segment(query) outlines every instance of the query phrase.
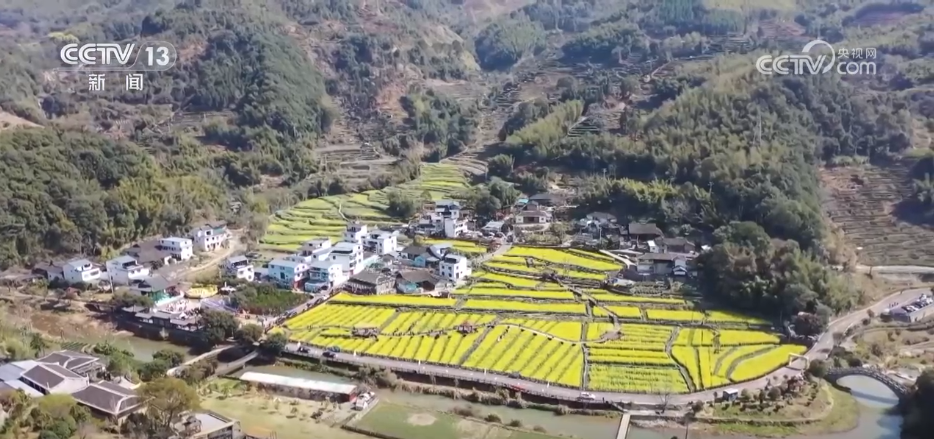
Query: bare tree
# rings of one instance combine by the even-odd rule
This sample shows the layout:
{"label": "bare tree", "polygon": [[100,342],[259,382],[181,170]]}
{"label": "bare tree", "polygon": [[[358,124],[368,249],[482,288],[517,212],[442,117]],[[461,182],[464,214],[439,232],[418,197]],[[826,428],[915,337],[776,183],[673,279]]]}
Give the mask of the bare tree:
{"label": "bare tree", "polygon": [[672,387],[673,389],[672,383],[670,379],[660,380],[657,385],[655,390],[660,402],[661,407],[661,412],[665,412],[670,402],[673,392]]}

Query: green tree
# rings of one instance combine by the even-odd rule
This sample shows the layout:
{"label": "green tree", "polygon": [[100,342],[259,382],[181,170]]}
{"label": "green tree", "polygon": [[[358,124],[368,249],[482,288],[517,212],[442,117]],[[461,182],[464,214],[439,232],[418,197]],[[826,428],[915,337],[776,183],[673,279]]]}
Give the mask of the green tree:
{"label": "green tree", "polygon": [[42,356],[46,350],[49,346],[45,339],[38,333],[31,333],[30,336],[29,346],[38,356]]}
{"label": "green tree", "polygon": [[387,193],[388,203],[388,212],[393,216],[398,218],[407,219],[415,215],[419,210],[421,206],[416,199],[401,191],[394,190]]}
{"label": "green tree", "polygon": [[920,439],[929,437],[931,429],[934,428],[934,419],[931,415],[934,410],[934,369],[926,368],[917,379],[914,387],[911,393],[905,402],[905,414],[901,433],[903,438],[908,439]]}
{"label": "green tree", "polygon": [[166,362],[170,367],[176,367],[180,365],[184,362],[184,355],[180,352],[168,349],[161,349],[153,354],[153,360],[157,360]]}
{"label": "green tree", "polygon": [[143,385],[138,392],[147,409],[146,415],[151,418],[158,431],[165,433],[171,433],[171,426],[181,420],[181,414],[200,408],[200,399],[196,391],[182,380],[174,378],[161,378]]}
{"label": "green tree", "polygon": [[236,319],[232,314],[223,311],[207,310],[202,313],[202,317],[201,321],[205,331],[214,333],[215,338],[220,338],[221,341],[234,337],[239,326],[239,324]]}
{"label": "green tree", "polygon": [[275,357],[279,355],[285,348],[288,342],[288,339],[286,335],[280,332],[270,333],[261,343],[260,348],[265,354]]}
{"label": "green tree", "polygon": [[236,339],[242,344],[251,346],[259,341],[263,335],[263,328],[256,324],[244,324],[237,332]]}
{"label": "green tree", "polygon": [[141,365],[138,371],[140,380],[144,382],[150,382],[165,377],[167,372],[171,368],[169,363],[163,359],[155,359]]}
{"label": "green tree", "polygon": [[538,23],[533,22],[524,14],[515,14],[510,18],[492,23],[481,31],[475,41],[475,45],[479,63],[485,69],[493,70],[509,68],[525,55],[534,53],[542,49],[545,43],[544,31]]}
{"label": "green tree", "polygon": [[516,160],[511,156],[504,154],[500,154],[491,158],[488,163],[488,167],[490,175],[504,178],[508,178],[512,172]]}

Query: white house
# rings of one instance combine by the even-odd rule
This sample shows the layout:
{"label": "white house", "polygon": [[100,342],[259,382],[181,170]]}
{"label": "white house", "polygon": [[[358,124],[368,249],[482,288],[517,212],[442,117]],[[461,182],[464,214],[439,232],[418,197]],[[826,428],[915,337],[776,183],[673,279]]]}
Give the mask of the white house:
{"label": "white house", "polygon": [[448,218],[456,220],[460,218],[461,207],[459,202],[452,200],[440,200],[435,203],[435,213],[446,219]]}
{"label": "white house", "polygon": [[464,256],[458,255],[445,255],[440,262],[439,267],[439,272],[441,276],[456,282],[471,275],[472,271],[469,262]]}
{"label": "white house", "polygon": [[225,222],[214,222],[204,224],[193,229],[190,234],[194,242],[194,246],[198,251],[205,252],[209,252],[214,251],[224,246],[228,240],[230,236]]}
{"label": "white house", "polygon": [[343,271],[349,273],[349,278],[363,270],[363,249],[362,244],[358,244],[351,242],[340,242],[333,247],[330,256],[330,260],[341,264]]}
{"label": "white house", "polygon": [[225,271],[227,275],[232,276],[238,279],[243,279],[249,281],[253,281],[255,277],[255,274],[253,265],[246,257],[241,255],[242,256],[234,256],[227,259],[225,263]]}
{"label": "white house", "polygon": [[101,276],[101,270],[87,259],[77,259],[68,262],[63,265],[63,277],[65,281],[72,284],[77,283],[93,283],[98,281]]}
{"label": "white house", "polygon": [[449,218],[445,218],[443,224],[443,228],[445,237],[450,238],[455,238],[462,235],[468,231],[467,221],[457,219]]}
{"label": "white house", "polygon": [[393,253],[397,251],[398,244],[397,240],[398,236],[398,232],[391,232],[377,229],[369,233],[364,242],[364,247],[379,255],[384,255]]}
{"label": "white house", "polygon": [[300,256],[311,257],[311,261],[318,260],[318,261],[327,260],[332,247],[332,242],[330,238],[322,238],[318,239],[313,239],[303,243],[298,253]]}
{"label": "white house", "polygon": [[149,268],[139,264],[137,260],[131,256],[125,255],[110,260],[105,263],[106,270],[110,281],[116,285],[128,285],[135,281],[149,278],[151,270]]}
{"label": "white house", "polygon": [[517,214],[516,219],[516,224],[545,224],[551,222],[552,216],[550,212],[539,210],[530,210],[526,211],[523,211]]}
{"label": "white house", "polygon": [[181,261],[190,260],[193,256],[193,242],[191,239],[175,237],[166,238],[160,239],[160,247],[171,254],[174,259]]}
{"label": "white house", "polygon": [[290,288],[297,288],[305,277],[310,267],[303,262],[291,260],[283,258],[284,259],[275,259],[268,264],[268,277],[280,286]]}
{"label": "white house", "polygon": [[363,245],[363,242],[368,232],[367,226],[357,221],[353,221],[348,224],[343,234],[343,241]]}
{"label": "white house", "polygon": [[341,263],[334,261],[316,261],[311,264],[308,273],[308,282],[317,285],[326,285],[329,289],[340,285],[347,281],[350,277],[345,274]]}

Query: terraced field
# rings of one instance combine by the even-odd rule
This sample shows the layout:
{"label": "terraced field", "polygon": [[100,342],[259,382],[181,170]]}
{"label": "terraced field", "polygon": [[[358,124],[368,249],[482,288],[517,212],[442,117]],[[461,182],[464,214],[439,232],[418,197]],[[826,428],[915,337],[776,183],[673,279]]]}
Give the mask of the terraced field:
{"label": "terraced field", "polygon": [[[291,339],[320,347],[339,347],[342,351],[505,374],[517,374],[529,379],[575,388],[628,393],[682,393],[725,386],[757,378],[787,364],[790,355],[804,352],[804,346],[782,345],[777,335],[745,327],[760,320],[723,311],[699,311],[680,309],[686,302],[681,299],[649,300],[607,292],[587,294],[628,297],[618,301],[599,302],[606,308],[588,305],[577,293],[555,289],[534,289],[543,285],[518,287],[520,277],[481,274],[484,282],[454,291],[451,298],[403,295],[357,296],[343,293],[322,305],[287,321],[284,326]],[[361,326],[377,328],[375,337],[353,337],[352,328]],[[688,326],[693,322],[730,324],[718,330]],[[610,311],[623,321],[617,325],[607,318]]]}
{"label": "terraced field", "polygon": [[620,264],[608,256],[598,253],[577,249],[558,249],[516,246],[509,249],[504,255],[496,256],[482,265],[493,274],[509,275],[513,274],[519,277],[540,278],[546,270],[552,272],[572,282],[576,281],[598,283],[606,279],[608,274],[614,274],[623,268]]}
{"label": "terraced field", "polygon": [[[386,189],[361,193],[329,196],[307,200],[299,203],[288,210],[276,212],[267,228],[266,234],[261,240],[262,248],[275,251],[292,252],[298,249],[303,242],[314,238],[329,237],[337,240],[345,229],[347,219],[357,219],[366,222],[370,227],[398,224],[397,220],[390,217],[386,212],[388,202]],[[430,196],[433,200],[453,198],[469,186],[462,172],[455,166],[439,164],[424,164],[419,179],[388,189],[402,191],[419,198]],[[455,244],[456,248],[467,253],[477,250],[465,245],[460,247]]]}

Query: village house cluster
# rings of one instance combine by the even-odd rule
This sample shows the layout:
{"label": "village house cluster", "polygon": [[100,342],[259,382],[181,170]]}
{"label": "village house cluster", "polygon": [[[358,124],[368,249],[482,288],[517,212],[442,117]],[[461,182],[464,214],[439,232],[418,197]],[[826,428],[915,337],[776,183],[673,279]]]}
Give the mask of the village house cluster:
{"label": "village house cluster", "polygon": [[213,252],[227,246],[231,235],[225,222],[210,222],[195,226],[186,237],[171,236],[142,241],[124,250],[123,254],[106,261],[102,265],[85,258],[79,258],[60,263],[51,261],[34,265],[31,275],[41,277],[53,283],[58,282],[70,285],[98,285],[108,287],[126,286],[131,294],[152,296],[156,300],[170,296],[170,292],[179,285],[158,271],[174,264],[191,260],[196,254]]}
{"label": "village house cluster", "polygon": [[400,231],[373,229],[358,221],[348,223],[340,242],[334,242],[329,238],[317,238],[304,242],[296,253],[270,261],[266,267],[254,269],[249,260],[243,256],[235,256],[227,259],[224,266],[227,275],[247,280],[262,280],[272,282],[282,288],[310,292],[333,291],[342,287],[361,294],[382,294],[397,290],[401,292],[432,291],[439,287],[449,287],[470,276],[471,268],[469,259],[452,251],[452,246],[443,244],[426,246],[410,245],[404,248],[399,244]]}

